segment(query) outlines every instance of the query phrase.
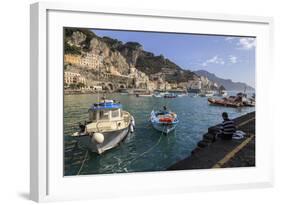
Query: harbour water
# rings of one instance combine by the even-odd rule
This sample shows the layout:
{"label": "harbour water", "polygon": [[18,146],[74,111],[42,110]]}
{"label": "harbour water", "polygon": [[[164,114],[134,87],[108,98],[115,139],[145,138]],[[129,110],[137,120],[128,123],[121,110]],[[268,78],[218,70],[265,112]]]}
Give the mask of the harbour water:
{"label": "harbour water", "polygon": [[[77,150],[81,150],[81,158],[65,157],[64,162],[65,170],[65,175],[76,175],[79,170],[81,174],[97,174],[120,173],[132,172],[159,171],[165,170],[175,162],[187,157],[196,146],[198,141],[202,140],[202,135],[207,132],[208,127],[222,122],[221,113],[225,111],[229,113],[230,118],[235,118],[255,110],[255,107],[229,108],[208,105],[207,97],[197,97],[185,96],[171,99],[150,97],[137,97],[133,95],[124,95],[117,93],[112,94],[107,94],[107,99],[114,99],[121,102],[124,110],[129,111],[134,117],[136,123],[135,132],[127,137],[119,146],[100,155],[93,153],[87,153],[87,159],[83,165],[83,170],[80,169],[85,151],[84,147],[78,147]],[[74,138],[69,135],[78,130],[78,122],[83,122],[88,119],[88,109],[93,103],[97,101],[98,96],[95,94],[84,94],[79,95],[65,95],[64,100],[64,143],[73,142]],[[149,121],[150,113],[152,109],[160,109],[164,104],[171,110],[177,113],[179,121],[180,121],[175,131],[167,135],[162,135],[161,132],[154,130]],[[69,147],[65,144],[65,156]]]}

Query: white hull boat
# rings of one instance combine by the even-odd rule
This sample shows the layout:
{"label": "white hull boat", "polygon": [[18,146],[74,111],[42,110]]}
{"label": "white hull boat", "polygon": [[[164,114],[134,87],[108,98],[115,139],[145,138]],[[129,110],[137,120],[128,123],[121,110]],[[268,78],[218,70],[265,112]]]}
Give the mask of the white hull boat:
{"label": "white hull boat", "polygon": [[164,97],[159,93],[155,93],[154,92],[153,97],[159,98]]}
{"label": "white hull boat", "polygon": [[152,97],[154,95],[150,94],[139,94],[139,97]]}
{"label": "white hull boat", "polygon": [[198,95],[201,97],[210,97],[214,96],[215,92],[214,94],[214,91],[205,91],[203,92],[202,92]]}
{"label": "white hull boat", "polygon": [[93,105],[89,110],[89,120],[86,124],[82,125],[80,124],[80,132],[75,132],[72,136],[76,137],[81,143],[93,152],[100,154],[119,145],[120,142],[125,139],[128,135],[134,131],[135,122],[133,116],[129,112],[122,110],[122,105],[111,100],[104,100],[104,101]]}

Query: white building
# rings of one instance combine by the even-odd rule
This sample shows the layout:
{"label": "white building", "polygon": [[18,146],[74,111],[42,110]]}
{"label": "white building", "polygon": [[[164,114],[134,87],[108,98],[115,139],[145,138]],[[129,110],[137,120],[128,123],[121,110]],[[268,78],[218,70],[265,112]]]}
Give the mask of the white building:
{"label": "white building", "polygon": [[86,79],[83,77],[78,73],[68,72],[64,72],[64,83],[69,85],[70,84],[76,84],[81,83],[86,84]]}
{"label": "white building", "polygon": [[83,66],[94,69],[98,69],[101,66],[102,62],[101,62],[102,60],[100,56],[93,53],[87,53],[81,57],[81,60],[80,65]]}

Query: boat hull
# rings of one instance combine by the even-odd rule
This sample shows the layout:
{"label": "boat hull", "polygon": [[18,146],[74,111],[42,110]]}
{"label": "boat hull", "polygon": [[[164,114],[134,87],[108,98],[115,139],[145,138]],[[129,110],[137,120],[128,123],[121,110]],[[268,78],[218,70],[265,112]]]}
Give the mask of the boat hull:
{"label": "boat hull", "polygon": [[212,98],[208,98],[208,101],[210,105],[219,106],[229,107],[233,107],[236,108],[241,107],[241,104],[239,103],[230,102],[223,100],[217,100]]}
{"label": "boat hull", "polygon": [[93,152],[100,154],[104,153],[106,151],[116,147],[130,134],[130,130],[128,126],[127,128],[121,130],[115,131],[101,133],[104,135],[104,139],[103,143],[100,144],[95,141],[90,135],[86,135],[77,137],[77,140],[83,144],[81,145],[86,147]]}
{"label": "boat hull", "polygon": [[154,128],[155,129],[166,134],[167,134],[175,130],[176,126],[177,125],[170,124],[154,123],[152,123],[152,125]]}

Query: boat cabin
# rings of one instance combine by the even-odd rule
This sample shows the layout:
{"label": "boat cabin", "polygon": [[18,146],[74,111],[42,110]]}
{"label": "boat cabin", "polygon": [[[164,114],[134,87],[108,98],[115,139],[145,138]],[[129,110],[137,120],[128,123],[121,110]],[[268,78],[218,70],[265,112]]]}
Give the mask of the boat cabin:
{"label": "boat cabin", "polygon": [[93,104],[91,108],[89,110],[89,119],[91,122],[98,121],[106,121],[117,120],[121,118],[122,116],[122,111],[121,113],[122,105],[119,103],[117,103],[112,100],[105,100],[104,102]]}

